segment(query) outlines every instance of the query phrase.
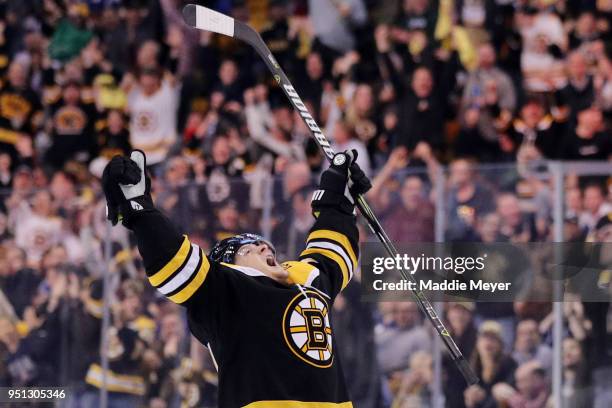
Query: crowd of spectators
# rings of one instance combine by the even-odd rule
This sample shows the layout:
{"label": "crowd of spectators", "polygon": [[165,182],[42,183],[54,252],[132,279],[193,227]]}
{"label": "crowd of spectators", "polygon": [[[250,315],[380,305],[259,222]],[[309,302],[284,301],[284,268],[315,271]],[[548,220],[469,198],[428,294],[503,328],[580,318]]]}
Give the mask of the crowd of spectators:
{"label": "crowd of spectators", "polygon": [[[301,121],[255,51],[231,39],[190,29],[181,21],[182,0],[0,0],[0,386],[70,386],[69,408],[97,406],[102,379],[101,352],[109,359],[109,407],[215,407],[217,375],[208,353],[188,333],[180,308],[160,299],[149,286],[132,239],[122,228],[107,229],[99,178],[110,157],[138,148],[146,152],[156,204],[195,242],[208,249],[216,240],[248,230],[271,237],[282,260],[300,252],[312,222],[309,197],[326,161]],[[612,2],[608,0],[384,0],[208,0],[199,2],[255,26],[336,150],[356,149],[359,164],[374,182],[368,197],[394,242],[470,241],[485,242],[552,242],[553,185],[545,160],[608,161],[612,160]],[[468,388],[447,356],[442,360],[445,407],[543,407],[550,406],[552,357],[551,302],[445,303],[443,319],[483,382]],[[363,303],[356,281],[335,302],[333,316],[339,351],[355,407],[430,407],[434,388],[433,333],[414,302]],[[609,302],[589,303],[570,298],[564,303],[563,398],[566,407],[611,406],[608,368],[610,364]],[[612,241],[612,184],[606,176],[578,177],[565,178],[565,239],[574,242]],[[109,272],[110,327],[102,348],[103,276]],[[610,290],[610,259],[602,259],[596,285],[605,293]],[[447,220],[443,238],[435,232],[435,212],[442,205]],[[110,257],[105,257],[105,244],[110,240]]]}

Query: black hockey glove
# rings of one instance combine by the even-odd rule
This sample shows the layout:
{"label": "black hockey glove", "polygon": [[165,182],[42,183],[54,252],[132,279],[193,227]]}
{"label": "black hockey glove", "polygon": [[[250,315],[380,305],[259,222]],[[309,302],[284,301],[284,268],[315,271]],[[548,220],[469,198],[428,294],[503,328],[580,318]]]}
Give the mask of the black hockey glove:
{"label": "black hockey glove", "polygon": [[[354,209],[354,200],[351,194],[355,195],[367,192],[371,187],[370,181],[355,161],[357,157],[357,150],[342,152],[335,155],[329,168],[322,173],[319,189],[313,195],[312,208],[315,213],[324,207],[335,207],[348,214],[352,214]],[[351,185],[349,189],[349,168]]]}
{"label": "black hockey glove", "polygon": [[146,174],[145,170],[146,166],[146,156],[141,150],[133,150],[129,158],[124,156],[116,156],[106,165],[102,177],[102,186],[107,202],[107,217],[115,226],[120,220],[126,227],[130,228],[130,219],[140,212],[154,208],[153,202],[150,193],[150,179]]}
{"label": "black hockey glove", "polygon": [[353,198],[358,196],[364,194],[371,189],[372,185],[370,180],[359,166],[356,161],[358,155],[356,150],[352,149],[353,157],[351,164],[349,168],[350,172],[350,180],[349,189],[351,194]]}

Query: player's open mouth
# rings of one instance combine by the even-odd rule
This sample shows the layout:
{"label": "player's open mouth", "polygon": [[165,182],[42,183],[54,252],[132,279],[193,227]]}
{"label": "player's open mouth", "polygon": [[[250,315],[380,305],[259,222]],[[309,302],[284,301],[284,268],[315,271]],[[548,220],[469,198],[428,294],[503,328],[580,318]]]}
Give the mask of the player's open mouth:
{"label": "player's open mouth", "polygon": [[273,255],[271,255],[266,257],[266,263],[270,266],[276,266],[276,261]]}

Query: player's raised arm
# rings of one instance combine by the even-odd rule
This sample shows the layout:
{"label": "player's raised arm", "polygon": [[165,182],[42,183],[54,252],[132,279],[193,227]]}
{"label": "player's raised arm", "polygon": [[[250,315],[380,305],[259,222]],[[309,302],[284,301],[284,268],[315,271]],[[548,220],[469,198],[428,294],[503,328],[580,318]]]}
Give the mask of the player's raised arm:
{"label": "player's raised arm", "polygon": [[[307,262],[317,266],[321,274],[321,281],[322,287],[332,298],[345,287],[351,279],[356,268],[359,254],[358,239],[358,233],[353,201],[349,194],[363,194],[371,188],[371,182],[356,163],[357,152],[353,150],[336,154],[330,167],[322,174],[319,189],[314,192],[312,202],[312,208],[316,221],[311,230],[306,243],[306,248],[299,256],[300,261]],[[351,185],[349,189],[349,168]]]}
{"label": "player's raised arm", "polygon": [[154,206],[150,193],[150,178],[145,174],[146,158],[143,152],[135,149],[130,157],[116,156],[108,163],[103,173],[102,182],[107,202],[107,217],[114,225],[120,222],[135,233],[137,243],[150,283],[173,302],[180,304],[186,303],[202,285],[211,266],[202,249],[189,241],[188,237],[180,234],[168,218]]}

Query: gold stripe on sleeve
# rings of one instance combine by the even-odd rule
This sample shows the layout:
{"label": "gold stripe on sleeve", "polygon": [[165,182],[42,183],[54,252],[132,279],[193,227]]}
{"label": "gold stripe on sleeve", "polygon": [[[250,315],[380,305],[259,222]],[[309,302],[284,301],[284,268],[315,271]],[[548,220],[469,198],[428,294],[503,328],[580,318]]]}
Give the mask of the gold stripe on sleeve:
{"label": "gold stripe on sleeve", "polygon": [[338,264],[341,270],[342,274],[342,289],[348,284],[349,278],[348,265],[346,265],[346,261],[339,255],[331,250],[319,248],[310,248],[303,251],[300,255],[300,257],[305,255],[314,254],[320,254],[332,260]]}
{"label": "gold stripe on sleeve", "polygon": [[179,304],[183,303],[189,299],[200,287],[204,281],[207,275],[210,268],[210,264],[205,254],[201,251],[202,262],[201,266],[197,272],[195,277],[179,292],[174,295],[170,296],[169,299],[174,302]]}
{"label": "gold stripe on sleeve", "polygon": [[357,266],[357,257],[349,240],[347,236],[338,232],[330,230],[315,230],[308,236],[307,241],[308,242],[315,239],[327,239],[335,241],[343,247],[349,256],[353,264],[353,270],[356,270]]}
{"label": "gold stripe on sleeve", "polygon": [[189,239],[184,235],[184,239],[180,248],[173,258],[159,271],[153,275],[149,277],[149,281],[154,287],[158,287],[162,283],[183,264],[188,254],[191,245]]}

